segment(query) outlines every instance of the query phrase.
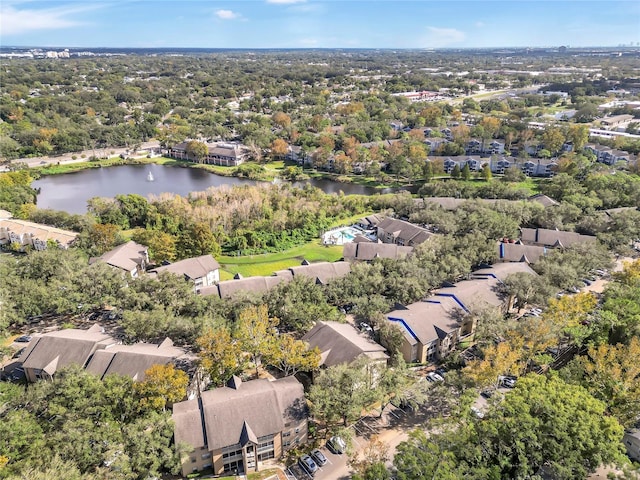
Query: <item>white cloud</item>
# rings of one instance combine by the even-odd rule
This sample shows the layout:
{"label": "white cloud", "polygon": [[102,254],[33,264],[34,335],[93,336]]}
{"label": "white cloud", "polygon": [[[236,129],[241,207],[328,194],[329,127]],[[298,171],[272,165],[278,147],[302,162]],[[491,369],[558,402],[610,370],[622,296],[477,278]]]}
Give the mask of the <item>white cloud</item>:
{"label": "white cloud", "polygon": [[428,26],[426,35],[423,36],[421,40],[422,46],[426,48],[436,48],[445,47],[465,41],[466,36],[464,32],[453,28],[445,28]]}
{"label": "white cloud", "polygon": [[29,8],[15,8],[20,3],[0,2],[0,30],[3,35],[16,35],[31,31],[61,29],[84,25],[85,23],[71,17],[79,13],[104,7],[102,5],[97,4],[89,5],[80,5],[76,4],[65,6],[50,8],[39,9]]}
{"label": "white cloud", "polygon": [[481,28],[485,26],[484,22],[480,21],[477,21],[475,24],[476,27]]}
{"label": "white cloud", "polygon": [[287,4],[304,3],[307,1],[305,0],[265,0],[268,2],[266,3],[275,4]]}
{"label": "white cloud", "polygon": [[215,10],[215,15],[219,18],[223,20],[230,20],[237,19],[241,17],[241,15],[237,13],[230,10],[220,9],[216,11]]}

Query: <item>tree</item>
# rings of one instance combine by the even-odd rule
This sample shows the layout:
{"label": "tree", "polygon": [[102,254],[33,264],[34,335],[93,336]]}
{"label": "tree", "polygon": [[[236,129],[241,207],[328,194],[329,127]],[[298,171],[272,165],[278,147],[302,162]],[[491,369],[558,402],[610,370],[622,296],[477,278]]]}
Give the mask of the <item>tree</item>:
{"label": "tree", "polygon": [[335,307],[329,304],[323,288],[307,277],[300,277],[288,282],[282,282],[265,294],[264,299],[269,307],[269,315],[279,319],[279,329],[286,331],[292,331],[301,334],[306,333],[313,325],[316,320],[320,318],[331,321],[336,321],[340,319],[340,315]]}
{"label": "tree", "polygon": [[[468,163],[465,163],[465,164],[460,173],[460,176],[462,180],[467,181],[471,180],[471,171]],[[453,177],[453,172],[452,175]]]}
{"label": "tree", "polygon": [[459,479],[466,478],[533,478],[545,470],[555,478],[566,480],[584,478],[604,463],[616,463],[622,459],[621,444],[623,429],[615,419],[605,414],[605,405],[594,398],[582,387],[565,383],[556,376],[546,377],[533,373],[519,379],[517,386],[486,414],[484,418],[441,426],[439,433],[433,433],[428,437],[422,432],[413,434],[409,441],[400,445],[394,461],[400,480],[414,480],[429,478]]}
{"label": "tree", "polygon": [[[452,170],[450,176],[451,174],[451,178],[455,179],[459,179],[461,175],[461,170],[458,164],[456,164]],[[467,167],[469,166],[467,165],[466,165]]]}
{"label": "tree", "polygon": [[544,305],[551,296],[555,293],[553,287],[548,283],[544,277],[524,272],[519,272],[507,276],[502,283],[503,290],[510,298],[509,304],[519,309],[524,308],[528,305]]}
{"label": "tree", "polygon": [[205,159],[208,154],[208,146],[204,143],[194,140],[187,143],[185,150],[188,156],[192,157],[196,162],[200,163]]}
{"label": "tree", "polygon": [[243,369],[243,351],[239,341],[232,337],[230,329],[225,326],[221,325],[208,329],[195,341],[200,350],[199,356],[202,366],[209,375],[211,382],[214,386],[222,386],[234,375],[239,374]]}
{"label": "tree", "polygon": [[571,338],[573,342],[580,344],[588,332],[587,328],[585,327],[597,304],[597,298],[590,292],[584,292],[571,296],[566,295],[556,299],[550,299],[548,308],[544,313],[544,317],[553,327],[559,335],[559,340],[565,336]]}
{"label": "tree", "polygon": [[213,233],[207,224],[203,222],[200,222],[190,225],[181,232],[177,248],[179,258],[187,258],[205,255],[209,254],[213,256],[219,256],[221,253],[221,249]]}
{"label": "tree", "polygon": [[567,134],[567,141],[573,142],[574,151],[580,151],[585,146],[588,141],[589,137],[589,126],[585,125],[571,124],[568,129]]}
{"label": "tree", "polygon": [[287,154],[289,146],[285,140],[277,138],[271,143],[271,153],[274,157],[279,158],[283,158]]}
{"label": "tree", "polygon": [[493,178],[491,170],[489,165],[485,165],[482,169],[481,172],[482,179],[488,182],[489,181]]}
{"label": "tree", "polygon": [[319,348],[309,349],[307,343],[301,340],[297,340],[290,334],[283,334],[275,339],[275,344],[268,353],[267,362],[282,371],[285,376],[295,375],[298,371],[313,372],[318,368],[320,363],[320,353]]}
{"label": "tree", "polygon": [[369,441],[361,453],[357,452],[349,456],[348,464],[354,472],[352,479],[357,480],[387,480],[392,476],[385,465],[389,458],[388,457],[389,446],[374,436]]}
{"label": "tree", "polygon": [[238,319],[236,323],[235,336],[244,351],[248,353],[251,357],[256,370],[256,376],[259,376],[259,369],[262,357],[273,357],[273,351],[276,345],[278,319],[270,317],[267,305],[247,307],[240,312]]}
{"label": "tree", "polygon": [[552,127],[545,129],[542,135],[542,141],[546,149],[553,155],[557,153],[565,142],[565,137],[562,131],[557,128]]}
{"label": "tree", "polygon": [[584,362],[585,386],[594,396],[607,404],[609,412],[625,427],[631,427],[640,415],[640,339],[633,337],[628,345],[602,345],[589,347],[588,356]]}
{"label": "tree", "polygon": [[187,388],[189,381],[189,377],[184,371],[176,369],[171,363],[166,365],[154,365],[145,371],[145,377],[143,381],[134,384],[134,389],[141,398],[141,404],[153,409],[165,411],[166,407],[171,405],[185,398],[187,393]]}
{"label": "tree", "polygon": [[371,387],[368,362],[365,358],[356,361],[349,365],[345,363],[333,366],[321,371],[309,392],[309,398],[314,416],[320,419],[328,426],[340,421],[344,426],[348,426],[349,422],[358,419],[361,415],[365,407],[371,403],[375,396],[375,392]]}
{"label": "tree", "polygon": [[287,128],[291,125],[291,120],[290,116],[283,112],[277,112],[273,114],[272,119],[273,123],[277,125],[282,128]]}
{"label": "tree", "polygon": [[117,225],[96,223],[89,227],[87,231],[83,232],[80,237],[80,246],[88,253],[93,256],[99,256],[113,248],[122,241],[119,233],[120,229]]}
{"label": "tree", "polygon": [[159,230],[137,229],[132,236],[132,240],[136,242],[149,247],[149,254],[152,260],[159,264],[165,261],[174,261],[177,256],[177,238],[173,235]]}
{"label": "tree", "polygon": [[464,371],[477,385],[484,387],[492,385],[497,386],[499,376],[519,371],[518,363],[520,362],[522,353],[522,347],[515,342],[508,342],[504,341],[499,343],[486,346],[483,350],[483,360],[474,360],[468,363]]}
{"label": "tree", "polygon": [[385,409],[392,401],[399,402],[395,404],[409,405],[415,409],[426,401],[427,397],[428,382],[419,381],[414,372],[408,369],[401,355],[397,357],[395,366],[380,369],[377,375],[375,388],[375,392],[380,404],[380,412],[379,416],[382,417]]}

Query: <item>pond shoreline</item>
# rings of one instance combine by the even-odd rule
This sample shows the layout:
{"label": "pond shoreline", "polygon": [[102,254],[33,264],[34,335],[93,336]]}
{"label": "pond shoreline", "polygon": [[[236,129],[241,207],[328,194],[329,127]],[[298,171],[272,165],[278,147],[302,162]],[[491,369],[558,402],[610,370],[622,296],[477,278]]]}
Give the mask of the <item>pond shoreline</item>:
{"label": "pond shoreline", "polygon": [[[86,161],[67,161],[40,167],[31,167],[37,176],[41,177],[80,172],[84,170],[129,165],[138,165],[153,164],[202,170],[221,176],[267,182],[278,181],[292,183],[314,179],[320,179],[342,184],[358,185],[368,188],[382,190],[386,189],[411,188],[411,183],[394,182],[386,184],[358,175],[344,175],[314,170],[303,170],[301,178],[292,180],[284,178],[280,175],[278,169],[266,168],[260,164],[249,162],[237,167],[228,167],[182,161],[166,157],[131,157],[123,158],[116,156],[111,158]],[[263,171],[256,175],[252,175],[244,172],[250,172],[251,166],[263,167]],[[250,167],[243,169],[242,165],[246,165]]]}

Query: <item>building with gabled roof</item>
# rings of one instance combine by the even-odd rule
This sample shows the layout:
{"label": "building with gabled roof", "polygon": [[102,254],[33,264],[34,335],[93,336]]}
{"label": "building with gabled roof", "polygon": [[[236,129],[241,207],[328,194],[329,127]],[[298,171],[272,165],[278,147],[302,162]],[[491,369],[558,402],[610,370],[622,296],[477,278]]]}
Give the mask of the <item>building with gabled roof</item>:
{"label": "building with gabled roof", "polygon": [[175,445],[189,445],[192,450],[181,459],[183,476],[211,467],[215,475],[256,472],[264,465],[280,459],[287,451],[306,443],[308,410],[302,384],[294,377],[286,377],[272,381],[261,379],[243,382],[237,377],[232,377],[227,386],[203,392],[200,398],[177,403],[173,407],[173,418],[175,425]]}
{"label": "building with gabled roof", "polygon": [[260,276],[244,278],[240,277],[230,280],[220,282],[216,285],[203,287],[198,291],[202,295],[217,295],[221,298],[229,298],[246,293],[263,293],[283,282],[288,282],[292,280],[296,277],[305,277],[309,278],[317,284],[324,285],[337,278],[347,275],[350,271],[350,265],[347,261],[310,263],[305,260],[300,266],[291,267],[274,272],[272,276]]}
{"label": "building with gabled roof", "polygon": [[321,262],[313,263],[303,262],[303,265],[298,266],[275,272],[273,273],[277,276],[283,276],[286,278],[307,277],[319,285],[325,285],[335,279],[340,278],[350,273],[351,267],[349,262],[342,261],[336,262]]}
{"label": "building with gabled roof", "polygon": [[[229,142],[216,142],[214,143],[207,143],[207,155],[201,161],[201,163],[226,166],[236,166],[241,164],[249,158],[249,150],[246,146],[239,143]],[[185,141],[174,146],[169,149],[169,155],[173,158],[195,161],[197,160],[188,154],[187,147],[190,141]]]}
{"label": "building with gabled roof", "polygon": [[391,243],[402,246],[415,246],[428,240],[434,234],[423,228],[402,220],[388,217],[378,223],[377,228],[377,239],[383,243]]}
{"label": "building with gabled roof", "polygon": [[402,246],[391,244],[364,242],[352,242],[343,245],[343,257],[345,261],[371,261],[377,258],[388,258],[397,259],[406,257],[413,251],[413,247],[409,246]]}
{"label": "building with gabled roof", "polygon": [[20,251],[30,248],[41,251],[46,249],[51,244],[56,245],[60,248],[67,249],[77,240],[78,233],[32,222],[12,218],[10,212],[4,211],[0,216],[0,246],[7,246],[13,244],[19,246]]}
{"label": "building with gabled roof", "polygon": [[161,344],[138,343],[130,345],[116,344],[110,345],[94,352],[85,369],[103,379],[108,374],[117,374],[130,377],[135,381],[144,381],[146,370],[155,365],[164,365],[177,362],[181,358],[186,360],[185,352],[182,348],[175,347],[170,339],[166,338]]}
{"label": "building with gabled roof", "polygon": [[103,262],[115,268],[122,270],[127,273],[134,279],[144,272],[149,262],[148,247],[137,243],[132,240],[120,245],[98,257],[91,258],[89,263]]}
{"label": "building with gabled roof", "polygon": [[19,359],[21,363],[28,381],[34,382],[40,379],[51,379],[59,369],[75,364],[84,368],[96,351],[117,344],[116,340],[109,336],[100,325],[96,324],[87,330],[71,329],[66,329],[48,333],[33,338]]}
{"label": "building with gabled roof", "polygon": [[548,252],[547,248],[543,246],[527,245],[520,243],[498,242],[497,245],[499,259],[508,262],[524,262],[530,264],[535,263]]}
{"label": "building with gabled roof", "polygon": [[521,241],[526,244],[541,245],[549,247],[563,248],[578,243],[595,242],[597,237],[580,234],[574,232],[537,228],[521,228]]}
{"label": "building with gabled roof", "polygon": [[431,297],[426,300],[405,306],[397,305],[395,309],[386,315],[388,320],[399,326],[404,337],[404,341],[401,348],[401,352],[406,362],[411,363],[424,363],[445,357],[456,346],[461,330],[461,320],[464,312],[454,299],[444,297],[442,298]]}
{"label": "building with gabled roof", "polygon": [[539,193],[532,196],[528,197],[527,201],[532,201],[536,202],[540,204],[545,208],[553,206],[558,206],[559,202],[546,195]]}
{"label": "building with gabled roof", "polygon": [[386,314],[387,320],[399,326],[404,337],[401,352],[406,362],[424,363],[444,358],[452,351],[460,339],[472,334],[475,330],[475,318],[474,313],[486,307],[504,310],[509,308],[508,300],[502,293],[500,287],[505,278],[511,274],[521,272],[537,275],[526,263],[502,263],[474,271],[467,279],[453,284],[449,284],[433,291],[431,296],[425,300],[408,305],[396,305],[394,310]]}
{"label": "building with gabled roof", "polygon": [[163,272],[171,273],[183,277],[194,284],[195,291],[197,292],[203,287],[213,285],[219,281],[219,271],[220,265],[210,254],[182,260],[166,265],[161,266],[149,271],[150,274],[159,274]]}
{"label": "building with gabled roof", "polygon": [[329,367],[345,363],[349,364],[361,357],[365,357],[371,361],[386,364],[389,357],[385,352],[385,348],[359,332],[351,324],[328,321],[318,321],[312,329],[303,336],[303,340],[308,343],[309,349],[318,348],[321,353],[321,366]]}
{"label": "building with gabled roof", "polygon": [[222,281],[215,285],[204,287],[199,290],[200,294],[205,296],[210,295],[217,295],[221,298],[230,298],[245,293],[255,293],[260,294],[266,292],[280,283],[288,280],[284,277],[280,276],[257,276],[255,277],[239,278],[230,280]]}

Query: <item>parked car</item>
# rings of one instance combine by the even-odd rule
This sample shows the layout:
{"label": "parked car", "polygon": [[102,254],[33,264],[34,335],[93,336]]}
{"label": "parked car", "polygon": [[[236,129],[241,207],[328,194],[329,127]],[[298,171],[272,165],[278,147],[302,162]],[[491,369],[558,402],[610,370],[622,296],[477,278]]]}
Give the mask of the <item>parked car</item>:
{"label": "parked car", "polygon": [[22,335],[15,340],[15,342],[23,343],[27,343],[31,341],[32,340],[32,336],[28,335]]}
{"label": "parked car", "polygon": [[439,382],[444,381],[444,378],[442,376],[435,372],[429,372],[426,376],[427,380],[431,382]]}
{"label": "parked car", "polygon": [[514,388],[515,387],[516,379],[513,377],[504,377],[503,381],[502,379],[502,384],[506,387],[510,388]]}
{"label": "parked car", "polygon": [[326,444],[330,451],[337,454],[343,454],[346,450],[346,444],[342,438],[338,436],[332,436]]}
{"label": "parked car", "polygon": [[481,410],[474,406],[472,406],[471,409],[472,413],[478,418],[480,419],[484,418],[484,414]]}
{"label": "parked car", "polygon": [[360,331],[369,333],[373,333],[373,329],[369,324],[365,322],[361,322],[359,325],[359,327]]}
{"label": "parked car", "polygon": [[310,455],[314,461],[315,461],[318,466],[323,466],[327,463],[327,459],[323,453],[318,449],[314,449],[310,454]]}
{"label": "parked car", "polygon": [[488,390],[485,390],[480,393],[481,396],[486,399],[490,399],[493,395],[493,392]]}
{"label": "parked car", "polygon": [[445,375],[447,371],[448,370],[444,367],[438,367],[435,371],[437,374],[444,378]]}
{"label": "parked car", "polygon": [[299,464],[309,475],[313,476],[319,468],[313,459],[308,455],[303,455],[299,460]]}

